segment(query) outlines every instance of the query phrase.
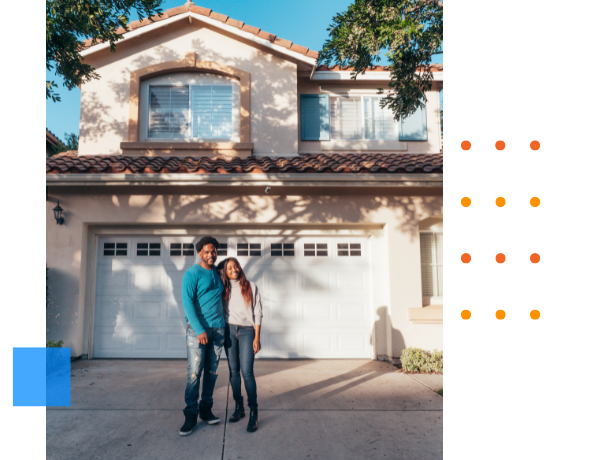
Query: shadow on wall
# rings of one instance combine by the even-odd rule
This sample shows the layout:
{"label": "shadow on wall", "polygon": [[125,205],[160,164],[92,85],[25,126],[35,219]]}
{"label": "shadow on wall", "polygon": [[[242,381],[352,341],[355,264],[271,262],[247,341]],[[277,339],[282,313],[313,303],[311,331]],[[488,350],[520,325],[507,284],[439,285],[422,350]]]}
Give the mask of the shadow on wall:
{"label": "shadow on wall", "polygon": [[[48,273],[48,305],[46,311],[46,341],[64,341],[64,347],[74,347],[73,338],[78,336],[77,329],[79,325],[78,298],[79,300],[79,283],[76,278],[56,268],[49,268]],[[60,286],[60,290],[55,287]]]}
{"label": "shadow on wall", "polygon": [[[122,43],[118,48],[123,60],[134,54],[139,54],[128,67],[124,68],[118,80],[108,80],[106,84],[106,94],[102,94],[101,98],[94,92],[86,92],[82,95],[80,130],[82,139],[95,141],[109,133],[113,133],[127,141],[128,117],[129,111],[122,111],[129,103],[130,72],[159,63],[183,59],[185,52],[196,51],[198,60],[211,61],[224,64],[251,72],[251,141],[269,147],[260,153],[292,153],[289,148],[293,145],[297,150],[297,80],[295,71],[291,71],[289,62],[278,59],[267,53],[252,48],[249,58],[224,57],[211,46],[210,42],[206,43],[201,38],[193,38],[188,49],[181,53],[163,45],[154,46],[155,39],[143,42],[144,48],[133,48],[139,44]],[[185,22],[164,31],[164,40],[172,41],[199,30],[196,22],[189,24]],[[294,129],[293,144],[290,144],[290,136],[272,137],[279,129]],[[111,112],[111,108],[120,106],[119,113],[126,114],[124,119],[115,119]],[[262,126],[268,126],[269,130],[263,130]],[[108,101],[107,105],[101,101]]]}
{"label": "shadow on wall", "polygon": [[392,320],[388,313],[388,307],[382,306],[377,309],[378,318],[373,325],[371,337],[371,342],[376,352],[377,359],[385,361],[391,360],[395,363],[399,362],[399,356],[393,356],[393,350],[398,349],[402,350],[406,347],[402,333],[398,330],[393,328]]}

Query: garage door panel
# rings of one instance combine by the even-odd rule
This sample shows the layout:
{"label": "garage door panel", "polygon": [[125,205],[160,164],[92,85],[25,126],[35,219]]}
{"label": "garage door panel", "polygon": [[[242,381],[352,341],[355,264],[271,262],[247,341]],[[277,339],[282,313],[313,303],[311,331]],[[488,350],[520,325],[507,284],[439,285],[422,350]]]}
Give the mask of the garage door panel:
{"label": "garage door panel", "polygon": [[[247,241],[261,243],[261,255],[256,257],[239,257],[247,277],[258,285],[263,303],[262,351],[258,357],[289,358],[369,358],[371,353],[370,342],[370,269],[366,244],[361,243],[361,257],[338,257],[337,243],[344,238],[300,238],[295,240],[294,256],[279,256],[271,250],[271,238],[248,238]],[[128,245],[128,257],[103,257],[101,238],[98,258],[94,323],[94,357],[186,358],[185,323],[181,292],[181,285],[185,271],[198,261],[193,257],[178,256],[170,253],[170,241],[184,241],[173,237],[110,237],[105,240]],[[161,241],[161,257],[138,256],[134,254],[137,242],[156,242]],[[311,252],[304,253],[304,241],[327,246],[327,256],[310,257]],[[236,239],[216,237],[219,241],[228,242],[228,255],[236,257]],[[277,241],[289,244],[294,240],[277,238]],[[188,244],[194,240],[190,237],[184,237]]]}

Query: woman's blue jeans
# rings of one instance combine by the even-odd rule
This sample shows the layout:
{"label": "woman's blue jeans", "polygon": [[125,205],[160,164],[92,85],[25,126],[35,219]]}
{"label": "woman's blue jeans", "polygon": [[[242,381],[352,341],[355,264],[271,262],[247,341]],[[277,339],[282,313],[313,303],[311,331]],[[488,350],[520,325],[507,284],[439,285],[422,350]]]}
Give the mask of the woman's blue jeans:
{"label": "woman's blue jeans", "polygon": [[257,408],[257,388],[253,370],[254,358],[253,342],[255,337],[255,331],[254,327],[248,326],[240,326],[228,324],[225,329],[225,349],[228,360],[228,364],[230,373],[230,381],[234,400],[243,405],[243,398],[241,394],[241,385],[240,370],[243,378],[248,400],[248,406],[251,408]]}

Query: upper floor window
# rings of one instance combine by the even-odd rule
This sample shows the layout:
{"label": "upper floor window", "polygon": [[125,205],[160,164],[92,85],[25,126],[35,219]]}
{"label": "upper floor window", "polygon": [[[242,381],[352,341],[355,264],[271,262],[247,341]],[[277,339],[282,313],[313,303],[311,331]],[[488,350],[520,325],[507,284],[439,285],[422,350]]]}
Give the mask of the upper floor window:
{"label": "upper floor window", "polygon": [[159,86],[149,86],[148,139],[190,139],[230,140],[233,135],[233,85],[207,85],[167,86],[161,85]]}
{"label": "upper floor window", "polygon": [[398,140],[398,123],[394,121],[393,112],[388,108],[381,109],[379,105],[382,97],[376,96],[340,96],[331,98],[331,139],[356,140]]}

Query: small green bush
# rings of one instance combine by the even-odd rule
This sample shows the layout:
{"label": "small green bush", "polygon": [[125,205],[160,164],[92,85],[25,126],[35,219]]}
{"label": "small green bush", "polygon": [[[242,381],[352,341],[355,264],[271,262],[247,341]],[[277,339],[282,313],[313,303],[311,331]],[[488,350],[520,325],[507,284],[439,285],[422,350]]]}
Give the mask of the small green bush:
{"label": "small green bush", "polygon": [[443,373],[443,352],[436,350],[432,352],[410,347],[403,350],[400,359],[403,372],[414,373]]}
{"label": "small green bush", "polygon": [[440,395],[443,396],[443,389],[440,389],[436,392]]}
{"label": "small green bush", "polygon": [[46,348],[61,348],[64,342],[61,340],[57,341],[59,342],[49,341],[47,341],[46,346]]}

